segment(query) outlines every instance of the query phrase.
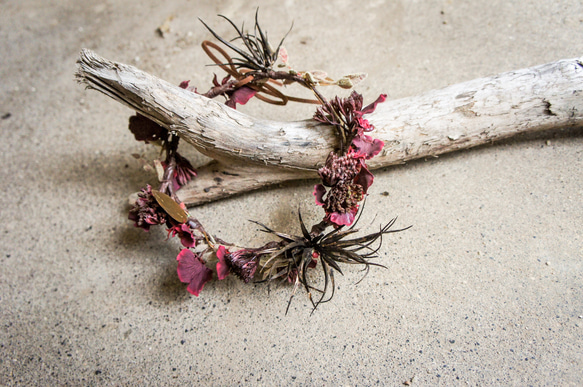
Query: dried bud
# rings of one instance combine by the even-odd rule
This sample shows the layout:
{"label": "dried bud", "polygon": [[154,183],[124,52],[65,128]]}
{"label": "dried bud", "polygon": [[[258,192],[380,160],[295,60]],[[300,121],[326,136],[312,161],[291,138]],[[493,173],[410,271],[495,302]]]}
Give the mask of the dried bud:
{"label": "dried bud", "polygon": [[230,268],[231,272],[237,276],[246,283],[253,279],[255,273],[259,262],[259,257],[256,251],[246,249],[242,249],[225,255],[225,261]]}
{"label": "dried bud", "polygon": [[337,156],[335,153],[331,152],[327,159],[325,166],[318,171],[322,179],[324,185],[331,187],[341,183],[351,182],[359,172],[361,163],[355,156],[352,152],[341,157]]}

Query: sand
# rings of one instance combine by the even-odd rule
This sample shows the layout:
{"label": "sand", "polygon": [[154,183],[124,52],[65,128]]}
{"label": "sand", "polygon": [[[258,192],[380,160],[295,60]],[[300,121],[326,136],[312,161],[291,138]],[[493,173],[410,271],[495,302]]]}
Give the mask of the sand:
{"label": "sand", "polygon": [[[323,69],[335,77],[362,70],[370,75],[358,88],[369,102],[384,92],[393,100],[451,84],[583,54],[583,6],[578,1],[468,2],[441,1],[355,2],[262,1],[247,5],[237,1],[0,1],[0,150],[3,193],[0,202],[0,385],[403,385],[579,385],[583,375],[583,131],[579,128],[552,131],[378,171],[360,226],[370,230],[398,215],[397,226],[414,228],[386,238],[378,260],[388,268],[374,268],[362,282],[359,268],[345,267],[344,276],[336,276],[336,297],[313,313],[306,295],[299,292],[285,316],[290,286],[246,285],[234,278],[208,283],[199,297],[191,296],[176,275],[177,240],[168,241],[162,227],[145,233],[127,221],[127,196],[156,178],[142,169],[131,153],[154,159],[157,150],[136,142],[126,126],[131,111],[95,91],[87,91],[74,82],[75,60],[84,46],[110,59],[134,65],[175,84],[187,79],[202,89],[208,88],[214,70],[198,45],[211,37],[198,20],[199,16],[221,34],[230,36],[229,25],[215,15],[221,13],[250,26],[258,4],[261,23],[275,42],[294,24],[285,44],[295,69]],[[265,189],[193,209],[206,228],[226,239],[255,247],[268,239],[247,219],[298,232],[297,207],[311,224],[322,216],[311,195],[312,180]],[[252,101],[241,110],[258,117],[293,120],[310,117],[312,107],[289,104],[285,109]],[[184,151],[198,166],[207,160],[186,146]],[[170,30],[163,38],[155,30],[171,15]]]}

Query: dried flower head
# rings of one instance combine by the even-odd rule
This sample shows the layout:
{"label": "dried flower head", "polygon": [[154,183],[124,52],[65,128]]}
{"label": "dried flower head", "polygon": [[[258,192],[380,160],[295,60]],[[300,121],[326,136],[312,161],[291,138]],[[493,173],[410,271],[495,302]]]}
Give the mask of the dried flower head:
{"label": "dried flower head", "polygon": [[333,152],[331,152],[328,157],[325,164],[318,172],[324,185],[330,187],[334,186],[339,183],[344,183],[352,181],[359,172],[360,170],[361,164],[358,158],[352,153],[346,154],[343,156],[339,156]]}
{"label": "dried flower head", "polygon": [[363,118],[363,114],[368,114],[374,111],[379,103],[384,102],[386,98],[385,94],[380,95],[375,102],[363,108],[363,96],[354,90],[348,98],[344,98],[336,97],[328,102],[317,108],[316,112],[313,118],[318,121],[328,124],[333,125],[336,129],[341,141],[340,153],[345,153],[352,143],[355,137],[363,135],[364,132],[373,130],[373,126],[367,120]]}
{"label": "dried flower head", "polygon": [[148,232],[151,226],[165,224],[168,218],[166,211],[158,204],[152,193],[152,187],[149,184],[138,193],[138,198],[134,206],[130,209],[128,218],[135,222],[135,226],[142,228]]}

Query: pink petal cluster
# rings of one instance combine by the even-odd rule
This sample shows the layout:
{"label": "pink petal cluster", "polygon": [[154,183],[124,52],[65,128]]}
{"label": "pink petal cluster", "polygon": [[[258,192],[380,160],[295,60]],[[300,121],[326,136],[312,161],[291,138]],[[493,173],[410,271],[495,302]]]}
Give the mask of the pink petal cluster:
{"label": "pink petal cluster", "polygon": [[[346,134],[352,139],[347,153],[341,157],[332,153],[328,158],[325,164],[319,171],[323,184],[315,185],[313,193],[317,204],[323,207],[326,212],[325,219],[337,226],[351,225],[354,221],[360,202],[367,193],[374,179],[365,162],[381,152],[384,142],[364,134],[375,129],[363,115],[373,112],[378,104],[385,101],[386,95],[380,95],[375,102],[363,108],[363,97],[355,91],[348,98],[344,99],[337,97],[328,104],[319,108],[314,116],[316,120],[334,125],[341,125]],[[342,120],[338,120],[338,116],[343,116]],[[324,186],[331,187],[328,191]]]}
{"label": "pink petal cluster", "polygon": [[138,195],[136,202],[129,212],[128,219],[134,221],[135,227],[139,227],[148,232],[152,225],[156,225],[165,224],[168,218],[167,214],[152,195],[152,187],[148,184]]}
{"label": "pink petal cluster", "polygon": [[191,248],[196,246],[196,240],[194,236],[190,227],[187,224],[181,223],[179,224],[175,224],[167,230],[168,232],[168,237],[173,237],[178,236],[180,239],[183,246],[187,248]]}

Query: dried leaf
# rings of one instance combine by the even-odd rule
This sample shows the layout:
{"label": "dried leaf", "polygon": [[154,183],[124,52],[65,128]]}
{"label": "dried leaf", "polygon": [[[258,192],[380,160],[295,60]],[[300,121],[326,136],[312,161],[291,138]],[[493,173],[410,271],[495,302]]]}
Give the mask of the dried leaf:
{"label": "dried leaf", "polygon": [[168,214],[170,216],[178,222],[180,223],[184,223],[188,221],[188,215],[186,211],[175,201],[169,196],[161,192],[156,190],[152,190],[152,194],[158,203]]}

